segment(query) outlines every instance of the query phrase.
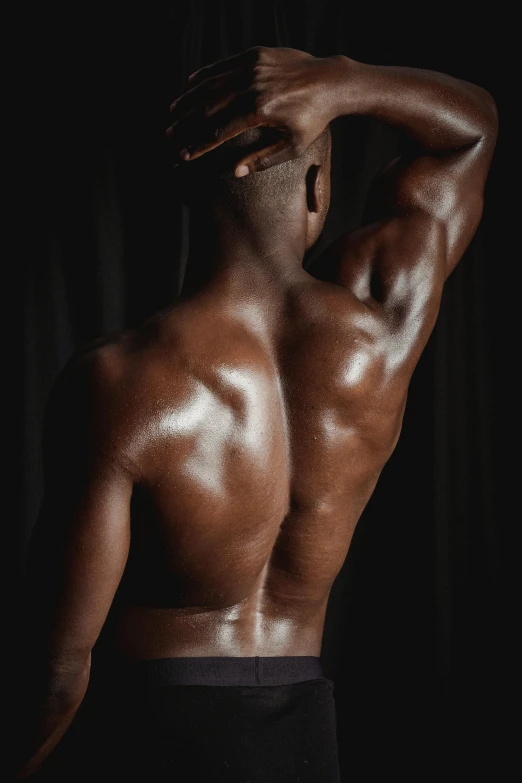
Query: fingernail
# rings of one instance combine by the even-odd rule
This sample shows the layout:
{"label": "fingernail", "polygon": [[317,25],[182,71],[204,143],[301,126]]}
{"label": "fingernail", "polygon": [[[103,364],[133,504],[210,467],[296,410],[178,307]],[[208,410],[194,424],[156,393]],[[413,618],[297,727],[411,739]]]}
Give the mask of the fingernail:
{"label": "fingernail", "polygon": [[249,169],[247,165],[242,164],[237,168],[235,173],[237,177],[241,177],[245,176],[249,173]]}
{"label": "fingernail", "polygon": [[190,153],[188,149],[186,148],[181,151],[180,156],[183,160],[188,160],[190,157]]}

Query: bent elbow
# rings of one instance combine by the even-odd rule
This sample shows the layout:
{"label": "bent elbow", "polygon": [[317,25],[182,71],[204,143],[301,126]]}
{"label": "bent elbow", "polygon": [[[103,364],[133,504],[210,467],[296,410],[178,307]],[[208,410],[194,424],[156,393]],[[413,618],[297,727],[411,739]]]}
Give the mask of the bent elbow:
{"label": "bent elbow", "polygon": [[481,139],[494,145],[498,134],[498,111],[496,103],[492,95],[485,89],[480,87],[481,101]]}

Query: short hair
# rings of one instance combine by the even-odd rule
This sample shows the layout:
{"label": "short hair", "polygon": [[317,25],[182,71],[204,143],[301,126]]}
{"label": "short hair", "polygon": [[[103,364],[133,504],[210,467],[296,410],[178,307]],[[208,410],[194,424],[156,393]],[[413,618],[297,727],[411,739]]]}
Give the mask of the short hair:
{"label": "short hair", "polygon": [[332,144],[329,124],[316,140],[299,157],[258,172],[253,172],[243,177],[236,177],[234,172],[238,162],[249,153],[273,144],[280,136],[279,131],[264,127],[248,129],[200,157],[181,165],[182,189],[188,203],[202,204],[211,201],[226,201],[228,205],[240,211],[259,209],[264,205],[270,206],[272,214],[275,210],[284,211],[290,200],[296,196],[304,182],[309,166],[325,164]]}

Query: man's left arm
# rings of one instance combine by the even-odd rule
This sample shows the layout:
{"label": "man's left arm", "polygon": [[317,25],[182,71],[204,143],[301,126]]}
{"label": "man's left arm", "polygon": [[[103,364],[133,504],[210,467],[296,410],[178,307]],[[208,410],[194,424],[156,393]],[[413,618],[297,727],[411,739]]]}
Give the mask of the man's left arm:
{"label": "man's left arm", "polygon": [[81,362],[63,372],[51,396],[44,435],[45,498],[31,541],[25,600],[23,605],[21,658],[28,660],[23,672],[29,672],[29,686],[20,705],[22,727],[18,739],[17,778],[25,778],[34,773],[59,742],[74,718],[88,687],[92,649],[101,631],[126,565],[130,541],[130,502],[133,482],[128,470],[117,462],[111,449],[110,407],[99,403],[99,372]]}

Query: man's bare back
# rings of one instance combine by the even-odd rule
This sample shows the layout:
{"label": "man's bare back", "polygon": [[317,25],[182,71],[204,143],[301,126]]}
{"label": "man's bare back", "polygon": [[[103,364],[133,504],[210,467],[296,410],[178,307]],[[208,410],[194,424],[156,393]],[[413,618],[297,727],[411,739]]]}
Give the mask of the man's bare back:
{"label": "man's bare back", "polygon": [[127,333],[82,359],[97,366],[107,384],[103,402],[111,412],[109,446],[117,462],[130,465],[139,478],[131,522],[130,566],[125,576],[119,629],[121,652],[134,658],[235,655],[319,655],[326,607],[331,586],[346,557],[354,527],[399,436],[408,377],[393,367],[396,346],[378,315],[345,290],[317,281],[304,272],[291,287],[260,296],[254,291],[240,303],[221,294],[198,296],[134,332]]}
{"label": "man's bare back", "polygon": [[[252,194],[242,193],[233,210],[225,202],[209,207],[198,233],[214,232],[206,246],[217,248],[208,280],[183,296],[178,304],[137,329],[111,338],[76,357],[61,376],[50,402],[46,437],[47,493],[35,542],[41,569],[60,553],[40,630],[57,671],[52,676],[69,695],[68,705],[41,730],[46,739],[27,766],[35,769],[67,728],[87,688],[90,652],[109,614],[116,648],[123,657],[136,660],[180,657],[319,656],[329,592],[346,556],[354,528],[399,437],[410,377],[435,323],[443,285],[472,238],[481,216],[483,187],[494,145],[497,118],[489,95],[465,82],[413,69],[367,67],[342,57],[319,60],[293,50],[256,49],[196,73],[186,94],[173,105],[173,141],[180,151],[195,132],[195,116],[203,127],[198,145],[181,154],[186,172],[209,151],[256,124],[285,129],[280,141],[267,151],[258,149],[238,163],[236,176],[288,162],[310,149],[335,115],[365,113],[406,133],[412,150],[389,166],[372,187],[364,226],[333,243],[322,262],[333,271],[324,282],[302,270],[303,255],[320,235],[329,200],[329,161],[313,160],[287,213],[267,227],[268,216],[256,212],[258,202],[270,203],[271,192],[260,188],[251,214],[241,212]],[[236,105],[237,71],[252,73],[253,110],[216,126],[212,103]],[[190,260],[193,269],[205,261],[195,248]]]}

